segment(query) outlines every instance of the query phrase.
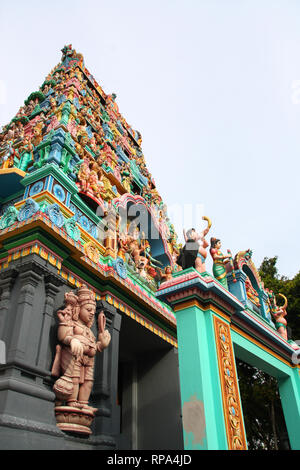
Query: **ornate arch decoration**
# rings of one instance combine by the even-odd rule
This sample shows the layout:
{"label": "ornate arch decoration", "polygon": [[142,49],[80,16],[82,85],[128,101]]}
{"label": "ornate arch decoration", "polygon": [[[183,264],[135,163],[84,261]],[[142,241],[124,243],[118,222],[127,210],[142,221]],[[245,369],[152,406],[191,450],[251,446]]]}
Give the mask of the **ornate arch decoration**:
{"label": "ornate arch decoration", "polygon": [[251,258],[252,256],[252,251],[249,249],[245,251],[238,252],[234,259],[235,268],[244,272],[247,277],[245,282],[246,294],[248,298],[251,302],[255,309],[258,309],[262,314],[262,292],[263,284],[260,275]]}
{"label": "ornate arch decoration", "polygon": [[234,261],[235,269],[238,269],[243,271],[250,277],[251,281],[255,280],[256,288],[261,289],[262,287],[262,281],[258,271],[252,259],[252,251],[249,249],[245,251],[241,251],[236,254]]}
{"label": "ornate arch decoration", "polygon": [[153,209],[148,205],[143,197],[139,195],[134,195],[130,193],[125,193],[119,198],[113,199],[112,203],[120,215],[122,214],[122,210],[126,212],[126,214],[137,212],[142,212],[146,218],[147,223],[144,231],[145,237],[150,244],[152,256],[156,259],[161,262],[163,266],[173,266],[174,262],[171,254],[169,251],[167,241],[167,227],[160,223]]}

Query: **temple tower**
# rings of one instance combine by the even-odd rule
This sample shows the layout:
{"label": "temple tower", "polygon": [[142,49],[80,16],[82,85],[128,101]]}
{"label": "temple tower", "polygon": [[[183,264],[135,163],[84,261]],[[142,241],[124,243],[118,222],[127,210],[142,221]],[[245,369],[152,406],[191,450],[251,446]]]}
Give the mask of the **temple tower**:
{"label": "temple tower", "polygon": [[[212,275],[206,271],[205,262],[208,244],[205,239],[212,224],[206,216],[207,226],[200,235],[192,229],[187,232],[185,248],[181,246],[143,154],[141,134],[130,126],[120,112],[114,94],[107,94],[85,66],[82,55],[68,45],[62,49],[62,57],[37,90],[31,93],[0,135],[0,441],[5,449],[247,449],[247,440],[235,361],[239,358],[266,371],[278,379],[291,448],[300,448],[299,439],[300,406],[298,345],[284,335],[285,307],[279,308],[273,294],[264,287],[251,258],[250,250],[220,257],[218,248],[211,247],[214,264]],[[96,320],[88,332],[80,323],[80,336],[99,337],[99,325],[104,318],[112,342],[89,362],[89,376],[82,378],[75,352],[70,355],[76,364],[68,376],[73,386],[81,380],[94,381],[89,405],[96,411],[89,428],[61,426],[57,398],[53,364],[64,346],[70,346],[72,338],[64,344],[58,333],[62,325],[74,333],[78,319],[79,293],[91,290]],[[65,304],[68,298],[74,300],[71,320],[58,318],[68,310]],[[74,401],[73,408],[84,409],[83,405]]]}

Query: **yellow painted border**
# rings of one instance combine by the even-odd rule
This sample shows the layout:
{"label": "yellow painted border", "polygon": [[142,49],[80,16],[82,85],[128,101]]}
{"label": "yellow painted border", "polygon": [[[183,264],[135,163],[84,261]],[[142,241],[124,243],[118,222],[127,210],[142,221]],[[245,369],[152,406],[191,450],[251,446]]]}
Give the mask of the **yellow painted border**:
{"label": "yellow painted border", "polygon": [[176,348],[178,348],[178,342],[168,334],[162,329],[138,313],[123,302],[115,297],[114,295],[106,293],[102,297],[102,299],[107,301],[111,305],[117,308],[138,323],[149,330],[156,335],[160,337],[167,342]]}
{"label": "yellow painted border", "polygon": [[39,241],[34,241],[17,248],[10,250],[9,255],[0,262],[0,272],[7,268],[10,262],[21,257],[25,257],[33,253],[35,253],[43,259],[47,261],[52,265],[57,268],[57,274],[65,280],[72,288],[77,288],[84,284],[94,291],[96,295],[96,300],[103,298],[109,303],[113,305],[129,316],[135,321],[176,348],[178,347],[177,341],[155,324],[148,320],[111,294],[103,294],[85,281],[82,280],[76,275],[69,270],[62,266],[62,259],[54,253],[42,243]]}
{"label": "yellow painted border", "polygon": [[230,314],[227,314],[211,304],[205,306],[200,303],[197,299],[190,299],[192,300],[183,301],[182,303],[174,305],[173,309],[174,311],[175,312],[180,311],[187,308],[193,307],[197,307],[201,309],[202,311],[206,311],[210,310],[218,315],[224,319],[230,322],[231,320]]}
{"label": "yellow painted border", "polygon": [[7,174],[11,174],[15,173],[23,177],[26,176],[26,172],[15,167],[11,167],[13,168],[3,169],[1,169],[0,172],[0,176],[3,175]]}
{"label": "yellow painted border", "polygon": [[218,362],[219,374],[220,378],[223,407],[228,446],[229,450],[247,450],[247,445],[240,399],[235,361],[230,331],[230,325],[214,315],[213,319]]}
{"label": "yellow painted border", "polygon": [[45,201],[53,203],[56,203],[60,208],[63,214],[63,215],[67,215],[68,217],[72,217],[75,213],[72,211],[63,203],[54,195],[47,190],[44,190],[39,193],[35,195],[32,196],[28,196],[27,198],[17,202],[15,205],[16,208],[19,209],[24,205],[27,199],[32,199],[38,202],[42,202]]}

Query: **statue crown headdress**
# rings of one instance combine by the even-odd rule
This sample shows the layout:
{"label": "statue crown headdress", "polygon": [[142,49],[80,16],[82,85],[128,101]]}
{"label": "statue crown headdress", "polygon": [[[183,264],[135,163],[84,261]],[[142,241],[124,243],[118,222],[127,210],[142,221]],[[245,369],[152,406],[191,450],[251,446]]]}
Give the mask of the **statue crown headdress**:
{"label": "statue crown headdress", "polygon": [[64,296],[65,302],[66,303],[70,304],[74,306],[76,306],[76,305],[78,301],[78,297],[73,293],[75,292],[69,291],[71,292],[66,292]]}
{"label": "statue crown headdress", "polygon": [[77,294],[78,298],[78,303],[81,305],[89,303],[93,303],[96,304],[95,295],[95,293],[89,289],[86,285],[82,285],[78,290]]}

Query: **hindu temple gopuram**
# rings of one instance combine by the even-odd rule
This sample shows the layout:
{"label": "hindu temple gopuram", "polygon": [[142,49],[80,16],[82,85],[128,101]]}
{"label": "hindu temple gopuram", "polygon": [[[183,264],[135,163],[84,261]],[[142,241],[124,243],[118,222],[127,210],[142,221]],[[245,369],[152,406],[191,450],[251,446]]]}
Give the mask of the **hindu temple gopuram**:
{"label": "hindu temple gopuram", "polygon": [[[140,132],[134,130],[119,111],[115,94],[107,94],[85,66],[83,56],[68,45],[62,49],[62,58],[45,79],[38,90],[32,92],[10,122],[2,128],[0,135],[0,440],[1,449],[132,450],[146,449],[231,450],[247,450],[247,440],[236,366],[237,358],[266,372],[277,379],[291,449],[300,449],[300,382],[299,345],[287,336],[288,305],[285,296],[277,296],[264,285],[252,260],[252,251],[246,248],[234,255],[221,250],[221,241],[213,231],[213,223],[208,216],[203,217],[204,229],[186,228],[183,246],[179,242],[165,204],[145,163]],[[205,263],[208,255],[213,261],[212,272],[208,272]]]}

